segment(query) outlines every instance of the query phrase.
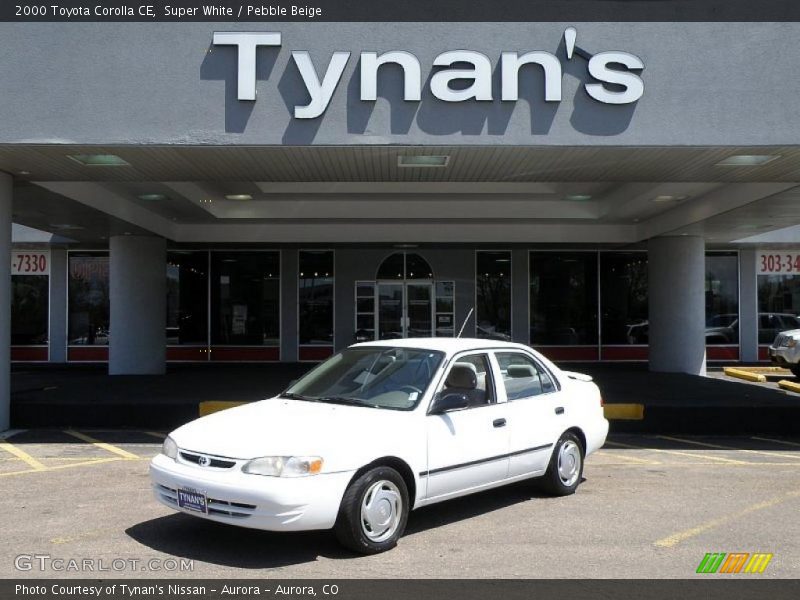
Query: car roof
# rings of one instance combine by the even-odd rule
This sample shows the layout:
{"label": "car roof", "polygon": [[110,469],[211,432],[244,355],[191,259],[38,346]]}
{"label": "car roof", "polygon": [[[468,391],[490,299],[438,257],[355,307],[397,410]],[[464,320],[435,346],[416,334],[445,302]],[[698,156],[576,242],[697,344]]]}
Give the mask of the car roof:
{"label": "car roof", "polygon": [[453,338],[439,337],[437,338],[412,338],[384,340],[355,344],[354,347],[390,347],[413,348],[441,351],[450,354],[471,350],[496,349],[530,350],[530,347],[522,344],[489,339],[467,338]]}

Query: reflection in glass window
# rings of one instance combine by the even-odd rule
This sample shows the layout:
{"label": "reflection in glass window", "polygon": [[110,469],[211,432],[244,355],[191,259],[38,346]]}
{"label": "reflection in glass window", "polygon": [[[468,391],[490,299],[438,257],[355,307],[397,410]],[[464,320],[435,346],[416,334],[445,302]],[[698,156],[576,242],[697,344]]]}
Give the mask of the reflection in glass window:
{"label": "reflection in glass window", "polygon": [[207,344],[208,334],[208,251],[170,251],[167,255],[167,345],[189,344]]}
{"label": "reflection in glass window", "polygon": [[482,338],[511,341],[511,251],[476,251],[476,337]]}
{"label": "reflection in glass window", "polygon": [[68,288],[69,304],[68,327],[68,344],[73,345],[107,345],[109,332],[109,256],[107,252],[101,253],[69,253],[69,279]]}
{"label": "reflection in glass window", "polygon": [[602,344],[609,345],[636,344],[648,344],[648,275],[647,254],[643,252],[633,253],[600,253],[601,276]]}
{"label": "reflection in glass window", "polygon": [[771,344],[779,332],[791,329],[800,328],[800,320],[798,316],[800,312],[800,276],[790,275],[758,275],[758,289],[759,319],[758,340],[759,344]]}
{"label": "reflection in glass window", "polygon": [[333,251],[299,251],[298,303],[299,319],[299,343],[311,345],[329,345],[333,343],[334,255]]}
{"label": "reflection in glass window", "polygon": [[597,252],[532,252],[530,256],[530,310],[531,320],[530,341],[536,345],[596,345],[598,340],[597,321],[598,280],[597,263]]}
{"label": "reflection in glass window", "polygon": [[436,337],[453,337],[455,334],[455,309],[454,300],[455,282],[451,281],[440,281],[435,284],[436,311],[435,334]]}
{"label": "reflection in glass window", "polygon": [[280,254],[276,251],[259,252],[211,252],[211,266],[212,344],[229,345],[278,346],[280,326],[280,274],[279,270]]}
{"label": "reflection in glass window", "polygon": [[360,342],[371,341],[375,340],[375,286],[374,282],[357,281],[356,284],[356,308],[355,341]]}
{"label": "reflection in glass window", "polygon": [[739,344],[738,261],[737,253],[706,254],[705,263],[705,287],[706,343],[710,345]]}
{"label": "reflection in glass window", "polygon": [[48,341],[48,313],[49,279],[48,275],[13,275],[11,279],[12,287],[11,310],[11,345],[46,345]]}

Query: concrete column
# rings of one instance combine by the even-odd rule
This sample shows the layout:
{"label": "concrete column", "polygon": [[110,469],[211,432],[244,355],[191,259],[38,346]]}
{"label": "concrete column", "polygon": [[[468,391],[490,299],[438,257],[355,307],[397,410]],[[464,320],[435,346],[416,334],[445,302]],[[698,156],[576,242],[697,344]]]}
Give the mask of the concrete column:
{"label": "concrete column", "polygon": [[739,326],[740,360],[744,362],[758,362],[758,302],[757,295],[756,248],[747,248],[740,251],[739,270]]}
{"label": "concrete column", "polygon": [[298,339],[299,335],[298,326],[298,251],[294,249],[283,249],[281,253],[280,275],[281,279],[281,304],[280,309],[281,317],[280,334],[281,340],[280,361],[285,362],[296,362],[298,358]]}
{"label": "concrete column", "polygon": [[11,262],[12,201],[13,195],[13,179],[10,175],[0,172],[0,266],[0,321],[0,431],[4,431],[10,428],[10,350],[11,282],[10,266]]}
{"label": "concrete column", "polygon": [[110,327],[109,350],[109,374],[163,374],[165,370],[166,336],[166,243],[163,238],[144,236],[116,236],[110,238]]}
{"label": "concrete column", "polygon": [[676,372],[705,375],[706,371],[705,338],[705,298],[704,289],[705,267],[705,251],[704,240],[700,237],[678,236],[654,238],[648,241],[649,290],[649,362],[651,371]]}
{"label": "concrete column", "polygon": [[52,248],[50,262],[49,309],[49,363],[66,363],[67,331],[67,298],[68,292],[67,287],[68,283],[67,270],[67,250],[62,248]]}

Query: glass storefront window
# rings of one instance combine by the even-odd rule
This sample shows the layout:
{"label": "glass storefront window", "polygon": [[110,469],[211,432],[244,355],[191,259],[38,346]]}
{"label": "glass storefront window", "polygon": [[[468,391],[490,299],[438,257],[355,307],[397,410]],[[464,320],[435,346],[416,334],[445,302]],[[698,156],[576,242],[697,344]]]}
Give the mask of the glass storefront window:
{"label": "glass storefront window", "polygon": [[598,341],[598,293],[597,289],[598,281],[597,252],[531,252],[530,257],[530,342],[536,345],[596,345]]}
{"label": "glass storefront window", "polygon": [[167,329],[166,336],[168,345],[198,344],[207,345],[208,331],[208,251],[172,251],[167,253]]}
{"label": "glass storefront window", "polygon": [[421,256],[415,253],[397,252],[385,258],[379,267],[376,276],[376,280],[397,280],[420,279],[433,279],[433,272],[428,262]]}
{"label": "glass storefront window", "polygon": [[454,298],[455,282],[451,281],[441,281],[435,283],[435,295],[436,301],[435,310],[436,314],[435,329],[435,337],[453,337],[455,334],[455,320],[454,316],[455,312]]}
{"label": "glass storefront window", "polygon": [[299,251],[298,306],[299,330],[299,344],[304,345],[333,345],[334,264],[334,252],[327,251]]}
{"label": "glass storefront window", "polygon": [[13,275],[11,279],[12,288],[11,311],[11,345],[46,345],[48,341],[48,319],[49,277],[45,275]]}
{"label": "glass storefront window", "polygon": [[278,346],[280,333],[280,253],[275,251],[231,252],[217,252],[211,251],[211,296],[212,320],[211,343],[220,345]]}
{"label": "glass storefront window", "polygon": [[476,337],[510,341],[511,337],[511,251],[476,251]]}
{"label": "glass storefront window", "polygon": [[800,328],[800,284],[800,276],[785,274],[781,275],[758,275],[758,293],[759,315],[758,344],[771,344],[779,332],[786,330]]}
{"label": "glass storefront window", "polygon": [[602,317],[601,328],[602,345],[648,344],[648,270],[647,254],[643,252],[618,253],[614,252],[602,252],[600,256],[601,296]]}
{"label": "glass storefront window", "polygon": [[711,345],[739,344],[738,257],[737,253],[715,253],[706,255],[705,264],[705,286],[706,344]]}
{"label": "glass storefront window", "polygon": [[68,327],[68,344],[73,345],[107,345],[109,332],[109,256],[107,252],[100,253],[69,253],[69,277],[68,288],[69,304]]}

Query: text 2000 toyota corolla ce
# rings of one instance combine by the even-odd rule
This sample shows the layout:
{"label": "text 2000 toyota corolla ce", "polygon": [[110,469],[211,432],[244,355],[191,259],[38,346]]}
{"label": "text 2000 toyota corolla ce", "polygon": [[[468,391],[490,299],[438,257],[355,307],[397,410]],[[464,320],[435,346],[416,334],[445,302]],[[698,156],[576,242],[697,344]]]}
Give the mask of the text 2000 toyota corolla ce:
{"label": "text 2000 toyota corolla ce", "polygon": [[557,495],[571,495],[581,481],[584,457],[603,446],[608,430],[600,393],[590,377],[563,371],[527,346],[490,340],[420,338],[356,344],[320,364],[279,396],[203,417],[172,431],[150,469],[156,498],[169,507],[215,521],[252,528],[277,531],[333,529],[340,542],[359,553],[376,553],[392,548],[403,533],[411,509],[529,478],[537,478],[546,490]]}

